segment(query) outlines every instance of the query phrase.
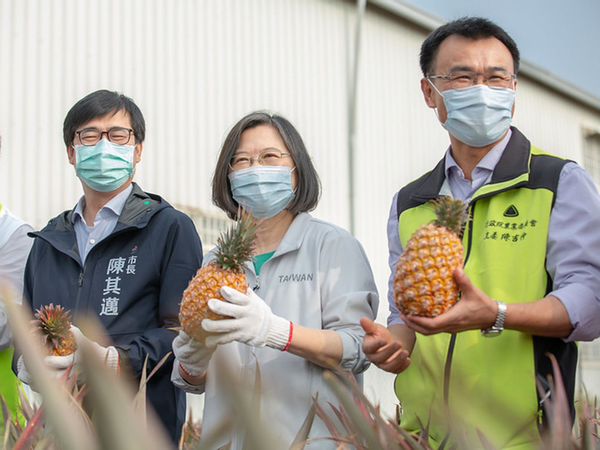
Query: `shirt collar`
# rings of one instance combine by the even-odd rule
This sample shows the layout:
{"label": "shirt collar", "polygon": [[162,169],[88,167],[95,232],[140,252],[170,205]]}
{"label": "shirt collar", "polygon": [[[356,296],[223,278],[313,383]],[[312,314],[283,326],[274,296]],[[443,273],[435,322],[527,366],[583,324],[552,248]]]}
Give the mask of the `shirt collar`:
{"label": "shirt collar", "polygon": [[[108,201],[100,210],[97,215],[102,216],[103,214],[112,212],[113,215],[119,217],[125,205],[126,201],[133,189],[133,184],[130,184],[127,188]],[[77,218],[85,223],[83,216],[83,210],[85,207],[85,196],[82,196],[79,200],[75,208],[71,220],[74,224]]]}
{"label": "shirt collar", "polygon": [[[489,172],[493,172],[509,142],[512,135],[512,131],[510,128],[505,137],[499,142],[480,160],[475,169],[482,169]],[[451,170],[457,170],[462,174],[462,170],[451,155],[451,146],[447,150],[445,158],[445,174],[447,179],[450,175]]]}

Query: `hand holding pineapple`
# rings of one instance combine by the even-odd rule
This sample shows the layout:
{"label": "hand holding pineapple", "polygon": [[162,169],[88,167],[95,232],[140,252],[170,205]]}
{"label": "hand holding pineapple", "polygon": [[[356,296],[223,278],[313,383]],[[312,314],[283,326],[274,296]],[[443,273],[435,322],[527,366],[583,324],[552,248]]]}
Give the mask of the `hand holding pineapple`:
{"label": "hand holding pineapple", "polygon": [[[63,307],[59,305],[54,306],[51,302],[49,306],[43,306],[35,312],[35,316],[37,320],[33,321],[34,331],[40,335],[42,345],[46,352],[45,362],[57,379],[61,378],[69,367],[78,365],[79,355],[78,349],[83,345],[87,347],[98,355],[113,372],[118,372],[119,357],[117,349],[111,346],[106,348],[86,338],[78,328],[71,324],[69,311],[65,312]],[[21,381],[31,386],[34,381],[25,364],[22,356],[20,356],[17,363],[18,377]],[[83,384],[83,374],[78,373],[78,382]]]}
{"label": "hand holding pineapple", "polygon": [[203,329],[211,333],[219,333],[206,337],[206,345],[222,345],[235,341],[257,347],[268,346],[275,349],[283,350],[288,346],[291,339],[292,327],[290,321],[273,314],[270,308],[251,288],[244,294],[234,289],[224,286],[220,291],[227,302],[212,299],[208,301],[208,306],[214,313],[228,317],[220,320],[205,319],[202,323]]}
{"label": "hand holding pineapple", "polygon": [[470,330],[478,330],[490,327],[495,322],[498,309],[497,302],[491,298],[473,284],[462,268],[457,268],[454,272],[454,277],[461,295],[460,301],[445,313],[433,318],[405,315],[401,316],[408,327],[424,335],[430,335],[443,332],[454,333]]}
{"label": "hand holding pineapple", "polygon": [[463,248],[460,236],[464,224],[468,221],[467,205],[460,200],[449,197],[442,197],[431,202],[437,220],[418,228],[408,241],[396,265],[394,280],[394,291],[396,304],[400,312],[406,315],[434,317],[447,311],[458,299],[458,291],[453,274],[455,269],[463,266]]}
{"label": "hand holding pineapple", "polygon": [[239,208],[238,213],[238,219],[234,227],[230,228],[218,238],[214,260],[201,268],[190,282],[184,293],[180,307],[179,318],[183,331],[190,337],[203,342],[207,335],[201,324],[204,319],[209,318],[214,320],[223,319],[208,307],[208,301],[212,299],[224,300],[221,294],[221,287],[229,286],[241,292],[245,292],[248,288],[244,266],[246,262],[251,260],[257,224],[251,213]]}
{"label": "hand holding pineapple", "polygon": [[210,347],[206,346],[203,340],[194,339],[188,335],[185,331],[181,330],[178,335],[174,340],[172,344],[173,352],[179,363],[179,365],[184,372],[191,377],[198,377],[204,373],[207,369],[211,358],[216,348],[215,346]]}

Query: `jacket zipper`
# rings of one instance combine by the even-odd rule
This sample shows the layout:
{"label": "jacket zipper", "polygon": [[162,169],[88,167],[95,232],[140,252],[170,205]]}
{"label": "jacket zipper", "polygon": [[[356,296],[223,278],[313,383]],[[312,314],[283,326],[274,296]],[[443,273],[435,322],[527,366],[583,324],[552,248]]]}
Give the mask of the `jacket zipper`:
{"label": "jacket zipper", "polygon": [[[456,343],[457,334],[452,332],[448,348],[444,370],[443,393],[444,405],[447,412],[449,411],[449,389],[451,370],[453,355]],[[465,266],[469,257],[472,245],[473,231],[473,227],[471,223],[467,223],[467,247],[463,267]],[[474,215],[475,203],[471,202],[469,206],[469,214],[471,218],[471,222]],[[448,440],[450,431],[448,431],[444,439],[444,443]]]}
{"label": "jacket zipper", "polygon": [[78,279],[78,284],[77,295],[74,308],[73,309],[74,315],[79,309],[79,307],[82,290],[84,280],[85,276],[85,263],[84,265],[81,269]]}

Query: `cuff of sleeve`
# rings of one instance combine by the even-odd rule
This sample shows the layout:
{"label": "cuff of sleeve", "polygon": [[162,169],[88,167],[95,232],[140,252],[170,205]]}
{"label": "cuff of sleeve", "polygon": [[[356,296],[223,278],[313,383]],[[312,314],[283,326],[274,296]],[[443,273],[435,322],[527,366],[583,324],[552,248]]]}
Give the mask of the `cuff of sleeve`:
{"label": "cuff of sleeve", "polygon": [[578,341],[590,341],[598,337],[598,330],[600,330],[600,305],[593,291],[581,284],[577,283],[573,283],[553,291],[548,294],[557,297],[563,304],[566,310],[573,329],[572,333],[567,337],[563,339],[565,342]]}
{"label": "cuff of sleeve", "polygon": [[273,315],[271,320],[267,337],[266,345],[272,348],[279,350],[287,349],[291,336],[291,322],[278,316]]}
{"label": "cuff of sleeve", "polygon": [[119,353],[115,347],[111,346],[107,348],[105,359],[105,365],[112,373],[119,374],[120,372],[119,357]]}
{"label": "cuff of sleeve", "polygon": [[171,381],[175,387],[179,388],[185,392],[196,394],[203,394],[205,391],[205,384],[194,386],[196,385],[192,385],[183,379],[179,372],[179,364],[178,360],[175,360],[173,365],[171,377]]}

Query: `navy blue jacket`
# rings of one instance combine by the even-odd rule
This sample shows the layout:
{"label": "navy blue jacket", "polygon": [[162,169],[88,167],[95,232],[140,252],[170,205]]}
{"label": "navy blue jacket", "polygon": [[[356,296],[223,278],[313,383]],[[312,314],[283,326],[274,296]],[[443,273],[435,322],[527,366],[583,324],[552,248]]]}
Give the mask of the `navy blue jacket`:
{"label": "navy blue jacket", "polygon": [[[191,219],[158,196],[145,193],[134,182],[132,192],[126,202],[114,231],[91,249],[83,266],[79,254],[75,232],[71,221],[73,210],[66,211],[50,221],[42,231],[29,234],[35,239],[25,270],[24,296],[34,310],[50,303],[59,304],[72,312],[75,326],[78,317],[87,314],[99,319],[120,355],[122,373],[128,370],[137,378],[141,377],[144,361],[148,355],[148,374],[169,351],[176,333],[168,328],[179,326],[178,313],[183,291],[202,263],[202,248],[200,239]],[[185,416],[185,394],[173,386],[170,380],[173,360],[172,354],[167,361],[148,383],[147,397],[174,440],[179,436]]]}

